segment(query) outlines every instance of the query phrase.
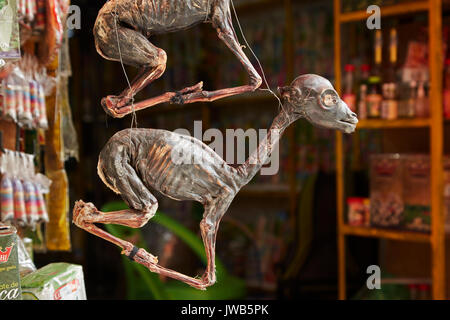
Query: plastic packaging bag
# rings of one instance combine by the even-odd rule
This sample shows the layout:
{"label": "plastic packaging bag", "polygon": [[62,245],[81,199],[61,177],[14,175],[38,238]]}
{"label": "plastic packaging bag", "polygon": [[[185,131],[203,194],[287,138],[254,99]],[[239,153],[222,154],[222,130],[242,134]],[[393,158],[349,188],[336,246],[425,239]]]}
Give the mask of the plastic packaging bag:
{"label": "plastic packaging bag", "polygon": [[1,165],[0,165],[3,176],[2,178],[0,190],[1,202],[1,222],[9,222],[14,220],[14,205],[13,188],[11,180],[8,176],[9,169],[8,164],[6,160],[6,154],[3,154],[2,157]]}
{"label": "plastic packaging bag", "polygon": [[8,76],[8,77],[5,81],[4,94],[5,92],[4,99],[4,114],[6,118],[11,120],[15,122],[17,121],[16,97],[15,90],[14,85],[15,87],[14,81],[12,76]]}
{"label": "plastic packaging bag", "polygon": [[34,163],[33,165],[34,156],[30,155],[22,154],[21,161],[24,174],[24,180],[23,184],[25,195],[25,200],[26,210],[28,225],[33,229],[35,228],[36,224],[39,220],[38,209],[38,204],[37,193],[35,185],[32,181],[35,173],[34,170]]}
{"label": "plastic packaging bag", "polygon": [[19,270],[20,276],[23,277],[26,275],[31,273],[37,270],[34,264],[32,259],[29,254],[26,248],[23,240],[19,237],[17,237],[18,241],[17,243],[18,247]]}
{"label": "plastic packaging bag", "polygon": [[17,225],[22,226],[22,227],[27,225],[27,220],[25,202],[25,198],[24,191],[22,183],[18,178],[14,177],[12,180],[14,200],[14,220]]}

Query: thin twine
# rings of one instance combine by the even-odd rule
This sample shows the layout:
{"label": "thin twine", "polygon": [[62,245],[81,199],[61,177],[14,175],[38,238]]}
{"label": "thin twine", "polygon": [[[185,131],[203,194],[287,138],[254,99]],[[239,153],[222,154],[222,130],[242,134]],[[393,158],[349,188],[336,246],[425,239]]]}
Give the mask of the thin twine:
{"label": "thin twine", "polygon": [[[118,17],[117,12],[117,2],[115,2],[115,11],[113,15],[114,16],[115,30],[118,48],[121,66],[131,93],[131,89],[132,90],[130,81],[125,68],[122,56],[118,31],[117,22]],[[133,129],[133,124],[135,124],[136,129],[137,127],[137,117],[135,112],[134,103],[134,97],[131,97],[132,116],[131,125],[130,129]],[[131,134],[132,130],[130,130],[130,143],[131,141]]]}
{"label": "thin twine", "polygon": [[[245,36],[238,17],[234,4],[233,0],[230,0],[235,17],[241,34],[246,45],[246,46],[250,51],[256,60],[260,69],[261,69],[262,74],[264,82],[267,88],[267,89],[260,88],[261,91],[268,91],[278,100],[279,106],[282,110],[282,103],[279,97],[271,90],[269,85],[266,79],[265,73],[261,63],[249,44]],[[234,29],[233,25],[231,25],[232,29],[236,33]]]}

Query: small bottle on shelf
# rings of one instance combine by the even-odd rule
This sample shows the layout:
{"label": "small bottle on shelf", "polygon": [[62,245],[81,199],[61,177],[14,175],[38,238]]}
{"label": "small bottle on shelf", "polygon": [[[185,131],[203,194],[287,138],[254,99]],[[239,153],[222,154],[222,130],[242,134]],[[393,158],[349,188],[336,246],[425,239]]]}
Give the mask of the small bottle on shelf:
{"label": "small bottle on shelf", "polygon": [[376,30],[375,34],[374,51],[374,66],[373,70],[372,75],[373,76],[379,77],[379,79],[381,83],[382,69],[382,34],[381,30]]}
{"label": "small bottle on shelf", "polygon": [[361,84],[360,87],[360,91],[359,89],[360,95],[358,105],[358,112],[357,112],[359,120],[360,119],[367,119],[367,84]]}
{"label": "small bottle on shelf", "polygon": [[417,89],[417,84],[414,80],[409,83],[409,92],[407,101],[406,106],[406,110],[405,114],[407,118],[414,118],[416,114],[416,107]]}
{"label": "small bottle on shelf", "polygon": [[370,75],[370,65],[368,64],[362,64],[360,67],[360,79],[359,84],[360,86],[363,84],[367,85],[368,84],[368,80]]}
{"label": "small bottle on shelf", "polygon": [[386,119],[393,120],[398,118],[398,107],[397,88],[397,84],[395,83],[390,83],[389,86],[389,97],[390,95],[389,104],[389,109],[388,118]]}
{"label": "small bottle on shelf", "polygon": [[345,68],[344,89],[343,100],[352,111],[355,112],[356,110],[356,96],[354,88],[354,73],[355,67],[351,64],[346,64]]}
{"label": "small bottle on shelf", "polygon": [[381,112],[381,118],[384,119],[388,119],[389,109],[389,99],[390,101],[389,92],[390,88],[389,83],[383,83],[382,86],[382,93]]}
{"label": "small bottle on shelf", "polygon": [[369,79],[368,93],[366,98],[366,102],[368,118],[380,118],[381,114],[382,93],[381,92],[381,79],[377,76],[370,76]]}
{"label": "small bottle on shelf", "polygon": [[428,98],[425,91],[425,85],[423,81],[421,81],[418,86],[417,93],[415,108],[416,117],[423,118],[427,118],[429,114],[429,110]]}

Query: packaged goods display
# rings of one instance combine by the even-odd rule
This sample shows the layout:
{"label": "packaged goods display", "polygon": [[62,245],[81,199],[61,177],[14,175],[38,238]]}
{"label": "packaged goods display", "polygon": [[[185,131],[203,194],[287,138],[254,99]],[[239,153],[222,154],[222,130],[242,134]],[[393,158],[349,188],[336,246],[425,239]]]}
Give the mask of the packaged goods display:
{"label": "packaged goods display", "polygon": [[367,198],[361,198],[353,197],[347,199],[348,213],[348,224],[352,226],[370,226],[370,200]]}
{"label": "packaged goods display", "polygon": [[423,155],[402,155],[403,175],[403,189],[404,211],[403,217],[405,228],[420,231],[430,231],[430,160],[429,156]]}
{"label": "packaged goods display", "polygon": [[5,150],[0,159],[0,172],[2,173],[1,192],[1,222],[14,224],[21,227],[29,227],[34,229],[37,223],[46,223],[49,221],[44,194],[48,193],[51,182],[49,179],[40,173],[36,174],[34,163],[34,155]]}
{"label": "packaged goods display", "polygon": [[[389,29],[388,37],[383,38],[381,31],[375,31],[374,36],[373,59],[372,68],[366,64],[359,65],[360,72],[352,74],[358,84],[355,88],[355,94],[357,98],[355,111],[360,119],[379,119],[392,120],[404,118],[426,118],[430,117],[429,96],[430,92],[428,62],[428,49],[426,41],[410,40],[407,44],[407,49],[404,53],[403,63],[399,63],[398,56],[399,52],[398,47],[401,42],[397,28],[393,27]],[[444,71],[444,88],[443,92],[444,110],[444,117],[448,112],[446,108],[447,92],[446,88],[448,82],[447,67]],[[344,90],[348,90],[348,82],[351,77],[347,70],[343,74]],[[383,55],[385,51],[387,54],[385,63]],[[346,68],[352,65],[347,63]],[[386,45],[387,49],[382,48]]]}
{"label": "packaged goods display", "polygon": [[[363,198],[347,198],[348,217],[347,221],[349,225],[362,226],[392,227],[426,232],[430,231],[431,222],[430,165],[430,155],[418,154],[375,154],[370,157],[370,200]],[[450,156],[444,156],[444,186],[443,190],[445,225],[446,230],[450,230]],[[363,208],[369,208],[370,216],[370,222],[366,222]]]}
{"label": "packaged goods display", "polygon": [[13,69],[9,76],[1,81],[0,88],[0,96],[1,116],[6,119],[16,122],[22,127],[28,129],[38,128],[43,129],[48,129],[48,124],[46,108],[45,93],[52,84],[51,79],[47,77],[45,68],[40,68],[36,57],[29,55],[25,55]]}
{"label": "packaged goods display", "polygon": [[372,155],[370,161],[370,213],[371,225],[383,227],[399,227],[402,221],[404,209],[403,190],[402,178],[403,174],[403,169],[400,156],[399,154],[383,154],[381,155]]}
{"label": "packaged goods display", "polygon": [[27,275],[22,278],[22,292],[23,300],[87,300],[83,271],[82,266],[65,263],[52,263],[35,271]]}
{"label": "packaged goods display", "polygon": [[18,249],[17,231],[14,227],[0,223],[0,300],[22,300],[21,282],[19,270],[19,260]]}

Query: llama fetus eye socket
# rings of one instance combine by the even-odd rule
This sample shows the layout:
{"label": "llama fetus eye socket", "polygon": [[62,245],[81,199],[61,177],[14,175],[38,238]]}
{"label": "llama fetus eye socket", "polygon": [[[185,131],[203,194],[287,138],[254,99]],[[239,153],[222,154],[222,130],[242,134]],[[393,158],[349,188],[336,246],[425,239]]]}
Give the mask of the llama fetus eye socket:
{"label": "llama fetus eye socket", "polygon": [[339,98],[337,94],[332,90],[328,89],[323,92],[321,96],[322,102],[322,103],[325,107],[330,108],[336,106],[339,101]]}

